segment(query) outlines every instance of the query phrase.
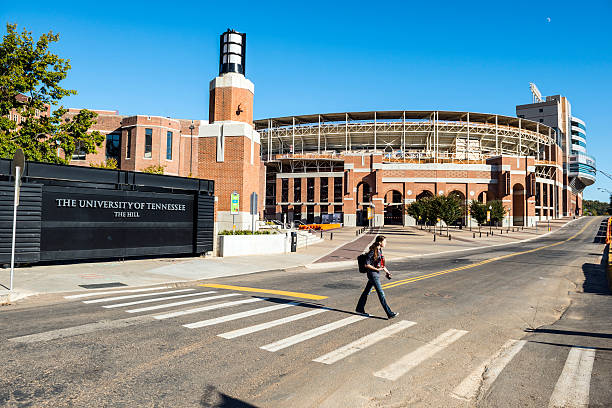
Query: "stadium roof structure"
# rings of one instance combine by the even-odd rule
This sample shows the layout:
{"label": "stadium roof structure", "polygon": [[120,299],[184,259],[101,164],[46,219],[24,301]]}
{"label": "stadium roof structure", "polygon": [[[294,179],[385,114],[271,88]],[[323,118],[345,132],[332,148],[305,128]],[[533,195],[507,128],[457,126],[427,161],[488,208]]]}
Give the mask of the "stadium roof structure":
{"label": "stadium roof structure", "polygon": [[431,157],[448,157],[480,160],[486,157],[503,154],[540,157],[544,147],[555,145],[555,130],[541,123],[521,118],[495,114],[458,111],[400,111],[345,112],[291,116],[254,120],[255,128],[260,134],[264,159],[272,158],[276,155],[301,152],[331,153],[346,153],[357,151],[393,151],[403,157],[416,154]]}

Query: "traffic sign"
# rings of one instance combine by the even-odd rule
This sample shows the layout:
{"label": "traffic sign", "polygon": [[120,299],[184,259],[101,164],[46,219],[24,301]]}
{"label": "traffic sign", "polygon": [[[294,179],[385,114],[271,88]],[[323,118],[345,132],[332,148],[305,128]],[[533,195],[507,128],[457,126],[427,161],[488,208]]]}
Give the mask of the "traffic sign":
{"label": "traffic sign", "polygon": [[491,220],[491,211],[489,210],[487,210],[487,222],[490,222]]}
{"label": "traffic sign", "polygon": [[257,215],[258,213],[258,195],[256,192],[252,192],[250,196],[250,214],[253,215]]}
{"label": "traffic sign", "polygon": [[239,205],[240,195],[238,192],[234,191],[233,193],[232,191],[230,198],[231,198],[230,211],[232,215],[240,213],[239,212]]}
{"label": "traffic sign", "polygon": [[17,207],[19,204],[19,197],[21,182],[21,178],[25,165],[25,158],[22,149],[18,148],[15,153],[12,162],[12,173],[15,178],[15,193],[14,202]]}

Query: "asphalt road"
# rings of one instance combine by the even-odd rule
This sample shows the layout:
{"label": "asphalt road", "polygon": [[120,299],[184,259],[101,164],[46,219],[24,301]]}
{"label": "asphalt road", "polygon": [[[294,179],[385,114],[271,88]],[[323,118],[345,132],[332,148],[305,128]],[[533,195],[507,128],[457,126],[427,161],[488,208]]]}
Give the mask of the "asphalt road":
{"label": "asphalt road", "polygon": [[[612,303],[600,264],[604,246],[595,240],[601,218],[583,218],[548,236],[518,244],[389,263],[394,276],[385,289],[389,303],[401,315],[387,321],[374,293],[365,308],[373,317],[356,316],[354,308],[366,278],[354,270],[270,272],[203,282],[253,288],[258,291],[206,287],[193,284],[131,292],[121,288],[102,290],[111,293],[67,299],[62,296],[47,296],[0,308],[0,406],[19,407],[392,407],[415,406],[450,407],[489,406],[493,407],[612,406]],[[298,294],[268,293],[264,290],[292,291]]]}

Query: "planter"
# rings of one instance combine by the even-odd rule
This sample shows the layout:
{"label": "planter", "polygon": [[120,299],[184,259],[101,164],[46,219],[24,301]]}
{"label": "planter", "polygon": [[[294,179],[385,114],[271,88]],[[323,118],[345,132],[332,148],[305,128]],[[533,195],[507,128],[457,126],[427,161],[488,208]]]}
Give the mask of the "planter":
{"label": "planter", "polygon": [[235,256],[272,254],[290,252],[290,237],[287,237],[286,234],[273,234],[271,235],[219,235],[219,257]]}

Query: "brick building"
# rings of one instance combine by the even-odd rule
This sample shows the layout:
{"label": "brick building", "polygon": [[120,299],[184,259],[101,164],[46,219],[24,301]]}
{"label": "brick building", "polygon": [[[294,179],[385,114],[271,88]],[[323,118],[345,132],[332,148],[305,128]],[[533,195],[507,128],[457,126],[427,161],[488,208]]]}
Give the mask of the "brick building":
{"label": "brick building", "polygon": [[580,190],[573,189],[565,183],[563,146],[556,142],[556,132],[552,127],[526,119],[493,114],[439,111],[375,111],[371,112],[351,112],[263,119],[254,122],[261,136],[264,161],[267,167],[266,182],[266,217],[309,223],[325,221],[331,217],[342,220],[345,225],[366,225],[370,223],[366,214],[373,213],[373,225],[397,224],[410,225],[416,221],[404,213],[405,205],[428,195],[453,194],[466,204],[473,199],[484,202],[496,199],[502,201],[508,212],[504,225],[533,225],[535,221],[581,213],[582,202]]}
{"label": "brick building", "polygon": [[[560,135],[559,126],[528,118],[469,112],[425,111],[382,111],[334,113],[253,120],[254,84],[245,77],[245,55],[246,35],[229,30],[220,36],[219,75],[209,83],[209,120],[187,120],[143,115],[123,116],[113,111],[95,111],[100,115],[94,129],[106,134],[104,146],[99,152],[89,155],[75,153],[72,164],[87,165],[115,157],[121,169],[141,171],[150,166],[163,166],[166,174],[215,179],[217,200],[216,215],[217,229],[250,228],[249,195],[255,191],[259,196],[260,218],[264,218],[308,223],[340,221],[349,226],[394,224],[409,225],[416,222],[404,213],[405,205],[428,195],[453,193],[465,203],[473,199],[482,201],[501,200],[508,211],[504,225],[533,225],[534,221],[582,214],[582,178],[570,177],[568,166],[570,142]],[[230,214],[230,196],[233,191],[241,194],[238,214]],[[577,133],[576,143],[585,138]],[[69,110],[69,115],[77,114],[78,110]]]}
{"label": "brick building", "polygon": [[[263,198],[265,173],[260,153],[260,137],[253,127],[253,108],[254,84],[245,77],[245,56],[246,34],[229,31],[221,35],[221,49],[219,67],[219,75],[210,82],[209,120],[188,120],[146,115],[124,116],[115,111],[94,110],[98,115],[97,123],[91,128],[106,135],[104,144],[98,152],[86,155],[76,151],[70,164],[86,166],[112,158],[116,160],[120,169],[142,171],[151,166],[162,166],[165,174],[210,179],[215,180],[216,210],[216,224],[218,230],[231,229],[234,223],[239,230],[251,228],[252,218],[249,212],[250,208],[249,197],[254,192]],[[230,214],[230,196],[234,191],[241,195],[238,214]],[[76,115],[79,109],[70,109],[67,115]],[[260,199],[261,215],[263,210]]]}

